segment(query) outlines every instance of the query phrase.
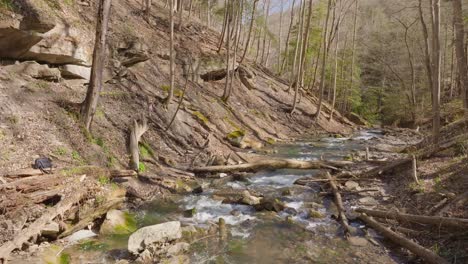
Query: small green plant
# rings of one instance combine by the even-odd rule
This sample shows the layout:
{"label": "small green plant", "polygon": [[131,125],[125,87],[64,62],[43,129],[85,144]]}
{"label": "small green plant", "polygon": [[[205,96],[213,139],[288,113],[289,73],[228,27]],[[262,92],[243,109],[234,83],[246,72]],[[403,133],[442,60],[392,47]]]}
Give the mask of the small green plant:
{"label": "small green plant", "polygon": [[102,148],[105,148],[105,144],[103,139],[99,137],[94,139],[94,143]]}
{"label": "small green plant", "polygon": [[106,185],[110,183],[110,178],[104,175],[102,175],[98,177],[98,182],[102,185]]}
{"label": "small green plant", "polygon": [[144,158],[151,157],[149,156],[154,156],[154,152],[149,144],[142,142],[140,142],[139,145],[139,149],[140,155]]}
{"label": "small green plant", "polygon": [[71,155],[73,160],[77,161],[81,161],[82,159],[80,155],[77,151],[72,151]]}
{"label": "small green plant", "polygon": [[468,146],[467,142],[460,141],[455,144],[455,154],[458,156],[463,156],[468,155]]}
{"label": "small green plant", "polygon": [[444,188],[442,180],[440,176],[438,176],[434,178],[434,188],[436,191],[440,191]]}
{"label": "small green plant", "polygon": [[67,154],[67,149],[63,147],[58,147],[54,152],[56,155],[63,156]]}
{"label": "small green plant", "polygon": [[60,254],[59,260],[59,264],[67,264],[71,263],[71,258],[70,254],[66,253],[61,253],[63,254]]}
{"label": "small green plant", "polygon": [[13,6],[12,0],[0,0],[0,9],[1,9],[13,10],[14,8],[14,4]]}
{"label": "small green plant", "polygon": [[114,156],[110,155],[107,158],[107,162],[106,166],[109,168],[111,168],[115,167],[118,161],[117,160]]}
{"label": "small green plant", "polygon": [[420,193],[423,193],[425,190],[424,186],[421,184],[415,183],[417,182],[413,182],[409,184],[409,189],[412,191]]}
{"label": "small green plant", "polygon": [[144,163],[142,162],[140,162],[138,167],[138,171],[141,172],[145,172],[146,171],[146,167]]}

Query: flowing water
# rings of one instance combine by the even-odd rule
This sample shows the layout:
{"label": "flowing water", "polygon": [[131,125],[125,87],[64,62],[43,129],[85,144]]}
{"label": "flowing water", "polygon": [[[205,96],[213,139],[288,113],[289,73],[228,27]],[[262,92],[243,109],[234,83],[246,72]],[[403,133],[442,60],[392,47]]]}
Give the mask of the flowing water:
{"label": "flowing water", "polygon": [[[287,169],[257,173],[243,181],[234,181],[215,187],[206,179],[204,193],[181,196],[175,196],[168,199],[152,201],[135,214],[140,227],[178,219],[184,226],[191,225],[201,228],[210,228],[222,217],[228,226],[229,234],[226,239],[221,239],[215,234],[192,240],[189,255],[191,263],[395,263],[382,247],[369,244],[358,247],[343,239],[338,223],[330,217],[336,211],[330,199],[319,196],[320,186],[312,188],[294,185],[295,180],[305,176],[312,176],[318,171],[312,170],[291,170]],[[342,160],[356,150],[364,150],[369,139],[380,136],[379,131],[361,131],[348,138],[323,137],[306,139],[292,143],[274,145],[275,153],[270,156],[302,160],[317,160],[321,158],[328,159]],[[221,188],[241,191],[247,189],[252,192],[259,192],[266,196],[278,198],[287,206],[279,213],[265,211],[257,212],[252,206],[235,204],[224,204],[213,195]],[[106,246],[104,251],[115,253],[126,247],[126,236],[121,237],[98,238],[96,245],[102,244]],[[72,256],[77,254],[76,246],[68,250]],[[183,213],[188,210],[194,213],[189,217]],[[310,209],[313,208],[316,216],[310,217]],[[351,223],[359,228],[364,227],[357,223]]]}

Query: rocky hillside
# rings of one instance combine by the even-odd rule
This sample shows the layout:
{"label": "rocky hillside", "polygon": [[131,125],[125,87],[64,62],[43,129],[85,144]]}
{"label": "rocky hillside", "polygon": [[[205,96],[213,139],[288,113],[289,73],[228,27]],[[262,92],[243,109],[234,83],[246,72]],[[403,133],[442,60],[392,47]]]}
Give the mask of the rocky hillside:
{"label": "rocky hillside", "polygon": [[[133,0],[113,1],[108,41],[108,55],[105,73],[105,82],[90,134],[83,130],[77,118],[78,105],[84,98],[89,78],[95,31],[96,0],[69,1],[63,0],[21,0],[0,8],[0,168],[7,171],[27,167],[40,155],[50,156],[58,167],[90,164],[115,168],[127,168],[129,160],[127,152],[128,131],[134,120],[146,116],[150,129],[143,137],[143,144],[139,147],[144,160],[140,170],[155,171],[162,166],[181,167],[214,159],[218,161],[231,153],[231,162],[241,161],[242,148],[258,150],[263,146],[278,141],[285,141],[319,132],[338,133],[350,133],[352,124],[338,114],[333,121],[328,121],[329,105],[325,108],[317,122],[311,120],[316,108],[316,98],[310,95],[303,95],[293,117],[288,112],[294,95],[284,91],[287,87],[283,81],[264,69],[247,62],[244,66],[250,74],[248,82],[253,87],[246,87],[237,77],[233,83],[233,93],[227,104],[220,100],[224,86],[224,80],[205,82],[207,74],[224,68],[224,51],[217,53],[218,33],[192,20],[188,23],[187,12],[181,30],[175,31],[176,67],[176,96],[167,110],[161,105],[169,86],[169,21],[162,2],[155,1],[150,23],[144,20],[141,10],[141,1]],[[190,79],[180,111],[170,129],[165,130],[175,112],[186,78]]]}

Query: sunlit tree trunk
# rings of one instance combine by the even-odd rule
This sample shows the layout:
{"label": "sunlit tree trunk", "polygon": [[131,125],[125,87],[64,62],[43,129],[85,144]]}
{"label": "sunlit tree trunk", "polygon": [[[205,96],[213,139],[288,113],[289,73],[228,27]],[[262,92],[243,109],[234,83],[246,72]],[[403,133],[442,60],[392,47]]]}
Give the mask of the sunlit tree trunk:
{"label": "sunlit tree trunk", "polygon": [[331,5],[331,0],[328,0],[327,12],[325,21],[324,25],[323,42],[323,54],[321,68],[322,66],[321,72],[321,76],[319,92],[319,100],[316,113],[314,115],[314,119],[318,119],[319,116],[321,112],[323,98],[323,94],[325,82],[325,75],[327,56],[327,49],[328,51],[327,44],[328,20],[329,20]]}
{"label": "sunlit tree trunk", "polygon": [[240,63],[242,63],[250,47],[251,37],[252,34],[255,17],[255,15],[257,4],[259,0],[254,0],[252,11],[250,24],[248,33],[247,37],[247,41],[242,56],[240,60]]}
{"label": "sunlit tree trunk", "polygon": [[[227,0],[225,0],[224,5],[225,10],[224,11],[224,16],[222,30],[218,46],[218,53],[221,51],[223,43],[226,33],[226,28],[228,16],[228,9],[229,1]],[[229,35],[229,30],[228,33]]]}
{"label": "sunlit tree trunk", "polygon": [[93,59],[90,80],[85,100],[82,103],[80,112],[82,121],[84,125],[85,129],[89,131],[97,106],[99,100],[99,96],[102,89],[103,81],[103,72],[105,64],[106,54],[106,45],[108,26],[112,0],[99,0],[95,41],[93,55]]}
{"label": "sunlit tree trunk", "polygon": [[346,87],[344,93],[344,104],[343,111],[346,111],[351,110],[350,109],[349,103],[348,105],[350,93],[349,92],[350,89],[352,91],[354,83],[355,58],[356,42],[357,25],[358,7],[358,1],[360,0],[356,0],[355,3],[354,14],[353,29],[352,46],[351,63],[350,78],[349,87]]}
{"label": "sunlit tree trunk", "polygon": [[291,15],[289,27],[285,44],[285,52],[284,50],[285,55],[284,55],[280,70],[279,74],[282,74],[285,68],[287,60],[289,56],[289,42],[292,29],[294,23],[295,7],[295,1],[297,0],[293,0],[291,10]]}
{"label": "sunlit tree trunk", "polygon": [[[309,42],[309,36],[312,17],[312,0],[309,0],[308,11],[307,21],[304,32],[300,34],[303,35],[302,40],[299,59],[299,64],[297,76],[296,83],[294,98],[293,104],[291,112],[292,114],[295,110],[297,102],[297,98],[299,90],[302,89],[303,85],[304,68],[306,53]],[[304,2],[304,7],[303,16],[306,16],[305,15],[305,4]],[[303,18],[302,20],[304,20],[304,17]]]}
{"label": "sunlit tree trunk", "polygon": [[170,104],[173,97],[173,94],[175,82],[175,64],[174,43],[174,8],[175,0],[170,0],[170,3],[171,7],[169,8],[170,26],[170,79],[170,87],[168,93],[168,95],[165,100],[165,107],[166,107]]}
{"label": "sunlit tree trunk", "polygon": [[277,67],[278,74],[281,70],[281,59],[282,41],[282,35],[283,17],[283,0],[279,0],[280,2],[280,19],[279,23],[278,42],[278,48]]}
{"label": "sunlit tree trunk", "polygon": [[267,44],[267,38],[270,38],[268,32],[268,21],[270,5],[270,0],[265,0],[265,5],[266,5],[265,9],[264,18],[264,24],[265,22],[264,28],[262,49],[261,64],[265,65],[266,59],[267,48],[268,48],[266,44]]}
{"label": "sunlit tree trunk", "polygon": [[232,6],[233,4],[228,1],[227,3],[226,10],[226,29],[227,33],[226,46],[226,79],[224,91],[222,98],[223,101],[227,101],[229,97],[230,87],[231,82],[230,81],[231,76],[230,71],[230,60],[231,42],[231,38],[229,37],[229,33],[231,29],[232,15]]}

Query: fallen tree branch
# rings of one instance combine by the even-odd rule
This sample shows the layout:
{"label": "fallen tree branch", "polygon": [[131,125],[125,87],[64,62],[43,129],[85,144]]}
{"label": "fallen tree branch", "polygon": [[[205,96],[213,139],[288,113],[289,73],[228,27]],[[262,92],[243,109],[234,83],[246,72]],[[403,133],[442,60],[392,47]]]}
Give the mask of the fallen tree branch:
{"label": "fallen tree branch", "polygon": [[289,169],[328,169],[339,170],[335,167],[341,167],[352,164],[351,162],[341,161],[303,161],[287,159],[272,159],[268,160],[260,160],[256,162],[252,163],[248,163],[233,165],[208,166],[202,167],[197,167],[189,169],[193,172],[198,173],[217,173],[240,172],[253,172],[262,170]]}
{"label": "fallen tree branch", "polygon": [[22,169],[15,171],[3,174],[2,176],[4,177],[13,178],[17,178],[33,176],[42,175],[45,173],[38,169],[29,168],[25,168],[27,169]]}
{"label": "fallen tree branch", "polygon": [[349,225],[348,220],[345,214],[345,211],[342,200],[341,195],[336,185],[336,183],[332,176],[327,171],[326,175],[329,181],[329,183],[332,189],[335,199],[335,203],[337,207],[338,211],[338,220],[342,226],[344,230],[344,235],[346,238],[350,236],[352,232],[351,233],[351,228]]}
{"label": "fallen tree branch", "polygon": [[399,213],[395,211],[386,211],[372,210],[361,208],[357,208],[355,211],[359,213],[364,213],[370,216],[381,218],[392,219],[400,221],[404,221],[416,223],[425,224],[443,227],[449,227],[463,229],[468,229],[468,219],[459,218],[455,218],[435,216],[428,216],[418,215]]}
{"label": "fallen tree branch", "polygon": [[413,253],[422,258],[426,263],[435,264],[449,264],[449,262],[437,255],[431,251],[408,239],[402,235],[396,233],[385,227],[376,221],[372,218],[364,214],[362,214],[358,217],[368,225],[379,232],[387,238],[399,245],[409,250]]}

